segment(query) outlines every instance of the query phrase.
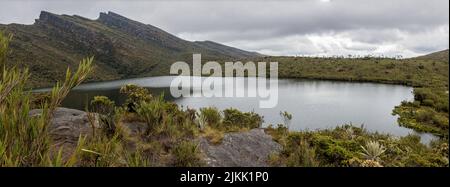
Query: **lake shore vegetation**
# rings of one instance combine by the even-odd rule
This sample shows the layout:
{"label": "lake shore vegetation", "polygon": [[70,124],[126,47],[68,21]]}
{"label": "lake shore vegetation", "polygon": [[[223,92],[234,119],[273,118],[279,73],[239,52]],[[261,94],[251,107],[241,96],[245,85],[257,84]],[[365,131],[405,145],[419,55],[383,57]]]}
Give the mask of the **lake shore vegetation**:
{"label": "lake shore vegetation", "polygon": [[[232,108],[221,111],[213,107],[202,108],[198,110],[183,108],[172,102],[164,100],[163,96],[153,95],[145,89],[134,85],[125,85],[120,92],[128,97],[125,105],[117,105],[106,97],[96,96],[86,108],[92,131],[79,137],[76,147],[69,150],[64,146],[54,150],[53,141],[48,130],[54,112],[71,89],[85,80],[95,70],[93,58],[82,59],[76,71],[67,68],[65,81],[55,85],[49,93],[36,98],[26,86],[29,75],[28,70],[17,68],[7,62],[8,46],[11,37],[0,33],[0,130],[0,166],[75,166],[104,167],[125,166],[129,167],[144,166],[175,166],[188,167],[205,166],[204,157],[199,148],[199,139],[203,138],[214,144],[219,144],[226,133],[239,132],[261,127],[264,118],[253,112],[243,112]],[[264,130],[283,147],[281,152],[270,156],[269,161],[272,166],[302,166],[306,167],[331,166],[377,167],[386,166],[407,167],[430,166],[434,167],[449,166],[448,153],[448,61],[415,59],[402,60],[386,59],[299,59],[307,62],[297,62],[294,57],[273,57],[280,62],[280,77],[295,78],[329,79],[351,81],[368,81],[409,85],[414,87],[414,101],[405,101],[392,111],[400,116],[399,121],[401,125],[423,132],[430,132],[442,137],[426,145],[422,144],[418,136],[411,135],[399,137],[367,131],[363,128],[346,125],[332,129],[293,132],[288,130],[290,116],[287,110],[279,114],[286,117],[285,124],[273,124]],[[42,109],[39,115],[30,115],[31,109]]]}

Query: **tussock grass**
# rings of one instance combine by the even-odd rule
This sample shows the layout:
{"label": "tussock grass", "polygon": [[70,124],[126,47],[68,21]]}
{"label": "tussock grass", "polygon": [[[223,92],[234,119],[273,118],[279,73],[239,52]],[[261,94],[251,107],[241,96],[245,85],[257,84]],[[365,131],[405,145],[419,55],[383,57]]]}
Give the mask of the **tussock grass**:
{"label": "tussock grass", "polygon": [[220,129],[210,128],[212,127],[207,127],[202,130],[202,136],[206,138],[210,143],[215,144],[219,144],[221,143],[224,136],[224,132],[219,130]]}
{"label": "tussock grass", "polygon": [[59,150],[55,158],[50,155],[50,138],[47,130],[53,112],[72,88],[80,84],[92,70],[92,64],[93,58],[88,58],[81,61],[77,70],[73,73],[68,67],[64,82],[56,84],[51,91],[49,100],[43,103],[40,107],[42,111],[41,115],[31,116],[29,115],[31,103],[31,93],[25,89],[25,85],[29,77],[28,69],[20,70],[15,67],[8,68],[5,61],[8,50],[7,51],[8,44],[12,37],[4,35],[0,32],[0,63],[1,68],[0,93],[0,166],[55,166],[70,165],[74,162],[69,162],[63,163],[62,158],[62,150]]}

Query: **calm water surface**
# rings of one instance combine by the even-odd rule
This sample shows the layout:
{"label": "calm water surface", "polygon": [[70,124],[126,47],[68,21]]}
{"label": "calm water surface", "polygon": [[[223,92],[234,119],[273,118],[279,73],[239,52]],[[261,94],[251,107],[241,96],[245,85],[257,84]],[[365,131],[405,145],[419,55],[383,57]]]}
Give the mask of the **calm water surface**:
{"label": "calm water surface", "polygon": [[[293,115],[290,130],[310,130],[332,128],[338,125],[351,123],[356,126],[363,126],[369,130],[400,136],[404,136],[412,133],[420,135],[424,143],[429,142],[435,136],[425,133],[417,133],[409,129],[398,126],[397,117],[392,115],[393,106],[399,105],[402,100],[413,100],[412,88],[406,86],[370,83],[360,83],[314,80],[282,79],[278,80],[278,104],[275,108],[265,109],[259,108],[259,98],[243,97],[245,98],[227,97],[216,98],[194,97],[174,98],[170,96],[170,83],[174,77],[168,76],[162,76],[102,82],[83,84],[73,90],[63,102],[64,107],[74,108],[84,110],[86,104],[96,95],[104,95],[115,101],[117,105],[121,104],[125,99],[123,95],[119,94],[119,88],[126,84],[135,84],[149,89],[155,95],[164,92],[166,99],[171,100],[184,107],[195,108],[214,106],[220,109],[235,108],[245,111],[253,111],[264,116],[265,125],[282,123],[282,119],[279,115],[280,111],[287,111]],[[227,78],[217,77],[217,79],[242,79],[246,80],[250,78]],[[235,89],[250,89],[245,85],[240,85]],[[198,85],[193,85],[195,91]]]}

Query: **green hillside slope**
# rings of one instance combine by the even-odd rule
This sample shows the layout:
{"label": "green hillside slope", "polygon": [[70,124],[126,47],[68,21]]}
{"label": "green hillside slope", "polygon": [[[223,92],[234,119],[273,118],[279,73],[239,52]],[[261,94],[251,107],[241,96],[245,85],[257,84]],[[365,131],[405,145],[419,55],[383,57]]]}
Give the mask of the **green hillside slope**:
{"label": "green hillside slope", "polygon": [[181,39],[154,26],[137,22],[111,12],[101,13],[98,19],[92,20],[78,16],[58,15],[43,11],[33,25],[22,25],[18,24],[0,25],[0,30],[13,35],[9,62],[15,62],[20,66],[29,67],[32,73],[32,86],[47,86],[61,79],[67,66],[75,67],[80,59],[86,56],[94,56],[96,64],[95,73],[89,80],[106,80],[135,77],[167,74],[171,63],[182,60],[192,62],[192,53],[201,53],[204,60],[233,60],[261,56],[259,53],[249,52],[212,42],[192,42]]}

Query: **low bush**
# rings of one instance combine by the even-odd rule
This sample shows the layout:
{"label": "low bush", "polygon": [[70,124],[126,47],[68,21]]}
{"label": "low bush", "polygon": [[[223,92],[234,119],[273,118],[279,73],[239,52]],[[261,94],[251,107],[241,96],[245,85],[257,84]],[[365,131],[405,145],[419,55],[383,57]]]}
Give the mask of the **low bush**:
{"label": "low bush", "polygon": [[201,119],[204,124],[205,125],[216,128],[220,128],[220,127],[222,123],[222,116],[220,112],[217,108],[213,107],[204,107],[206,108],[201,108],[199,109],[199,113],[197,114],[197,118]]}
{"label": "low bush", "polygon": [[110,115],[110,114],[114,113],[115,107],[115,103],[105,96],[94,96],[94,97],[90,104],[93,112],[106,115]]}
{"label": "low bush", "polygon": [[163,104],[164,105],[165,104],[161,97],[160,97],[156,99],[152,99],[148,101],[143,101],[138,104],[137,103],[136,111],[139,116],[143,118],[147,125],[145,135],[150,135],[152,131],[154,131],[157,126],[159,126],[163,125],[163,119],[165,112]]}
{"label": "low bush", "polygon": [[[97,113],[99,124],[101,129],[108,137],[112,137],[115,134],[117,126],[117,122],[118,124],[121,117],[121,115],[120,108],[115,108],[115,103],[105,96],[95,96],[91,102],[92,113],[93,112]],[[90,120],[95,120],[95,116],[88,116],[92,119]],[[92,130],[95,131],[95,129]],[[91,115],[93,114],[88,114]]]}
{"label": "low bush", "polygon": [[223,128],[224,128],[228,131],[235,131],[241,129],[250,129],[257,128],[261,127],[261,126],[263,122],[263,118],[257,114],[253,112],[242,112],[236,109],[232,108],[228,109],[225,109],[223,112],[224,116],[223,121]]}
{"label": "low bush", "polygon": [[122,87],[121,86],[120,92],[121,94],[125,94],[127,97],[126,101],[125,101],[124,105],[127,109],[130,112],[134,112],[136,111],[136,107],[142,102],[149,102],[152,97],[152,96],[147,89],[132,84],[128,84]]}
{"label": "low bush", "polygon": [[172,153],[174,157],[174,164],[172,165],[179,167],[198,167],[203,165],[200,154],[199,148],[197,143],[190,141],[183,141],[176,145],[175,147],[172,151]]}

